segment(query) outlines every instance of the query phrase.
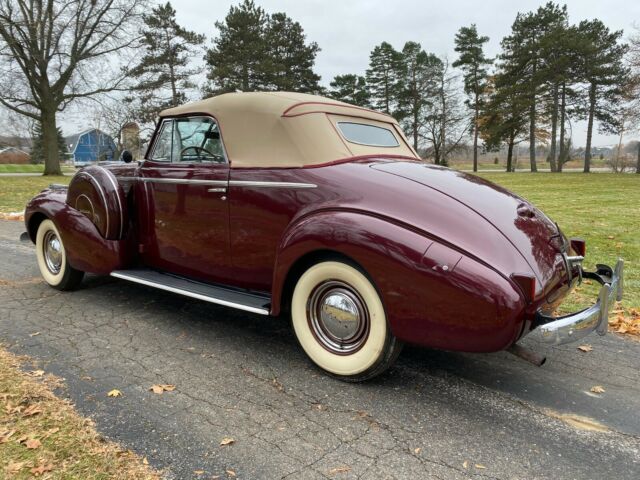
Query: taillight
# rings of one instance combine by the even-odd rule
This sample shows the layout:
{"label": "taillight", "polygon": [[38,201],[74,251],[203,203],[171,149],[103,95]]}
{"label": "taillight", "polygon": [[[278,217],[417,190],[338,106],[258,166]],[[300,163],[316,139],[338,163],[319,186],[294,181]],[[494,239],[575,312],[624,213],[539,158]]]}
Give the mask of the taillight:
{"label": "taillight", "polygon": [[584,239],[578,238],[571,238],[570,241],[571,248],[575,251],[577,255],[584,257],[585,257],[586,253],[586,243]]}
{"label": "taillight", "polygon": [[536,280],[535,276],[528,274],[512,274],[511,277],[514,282],[520,287],[525,298],[528,303],[532,302],[535,297],[536,285]]}

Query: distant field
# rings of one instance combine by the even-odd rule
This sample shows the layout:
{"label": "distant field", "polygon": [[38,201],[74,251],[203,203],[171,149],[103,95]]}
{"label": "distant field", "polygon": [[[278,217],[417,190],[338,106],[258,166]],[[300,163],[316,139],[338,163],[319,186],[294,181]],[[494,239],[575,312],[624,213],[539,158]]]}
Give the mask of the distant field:
{"label": "distant field", "polygon": [[[40,164],[35,165],[31,164],[0,164],[0,173],[42,173],[44,170],[44,165]],[[76,169],[71,166],[62,166],[63,172],[72,172]]]}
{"label": "distant field", "polygon": [[[587,241],[586,267],[592,268],[595,263],[607,263],[612,266],[619,256],[626,260],[625,298],[623,306],[640,309],[640,174],[619,175],[606,173],[591,174],[573,173],[552,174],[548,173],[482,173],[478,175],[504,186],[530,200],[560,225],[567,236],[584,237]],[[71,175],[59,177],[0,177],[0,212],[6,213],[22,211],[27,201],[38,192],[52,183],[69,183]],[[595,297],[596,287],[583,285],[577,293],[575,301],[567,304],[569,308],[575,308],[581,302],[591,302]]]}

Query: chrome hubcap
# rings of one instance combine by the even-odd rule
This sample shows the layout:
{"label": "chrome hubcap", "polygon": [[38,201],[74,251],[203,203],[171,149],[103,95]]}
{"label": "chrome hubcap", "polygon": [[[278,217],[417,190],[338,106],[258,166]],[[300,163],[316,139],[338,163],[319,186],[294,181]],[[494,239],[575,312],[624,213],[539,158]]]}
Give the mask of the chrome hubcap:
{"label": "chrome hubcap", "polygon": [[46,265],[48,270],[55,275],[60,272],[62,264],[62,244],[58,237],[54,231],[49,230],[45,234],[43,244],[43,252]]}
{"label": "chrome hubcap", "polygon": [[321,345],[332,353],[341,354],[355,353],[364,343],[369,333],[369,316],[364,302],[356,291],[347,284],[337,281],[329,281],[318,286],[312,293],[309,299],[307,313],[312,332]]}

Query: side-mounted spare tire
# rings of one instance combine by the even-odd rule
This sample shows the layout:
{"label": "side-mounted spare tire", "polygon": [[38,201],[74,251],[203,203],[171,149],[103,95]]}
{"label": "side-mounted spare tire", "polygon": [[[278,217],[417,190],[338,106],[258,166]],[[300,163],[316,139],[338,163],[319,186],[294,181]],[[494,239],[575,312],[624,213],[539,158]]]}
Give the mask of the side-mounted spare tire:
{"label": "side-mounted spare tire", "polygon": [[126,209],[126,197],[123,189],[112,172],[100,166],[92,165],[83,168],[75,174],[69,185],[66,203],[79,211],[90,219],[104,238],[110,240],[119,240],[124,238],[128,221]]}

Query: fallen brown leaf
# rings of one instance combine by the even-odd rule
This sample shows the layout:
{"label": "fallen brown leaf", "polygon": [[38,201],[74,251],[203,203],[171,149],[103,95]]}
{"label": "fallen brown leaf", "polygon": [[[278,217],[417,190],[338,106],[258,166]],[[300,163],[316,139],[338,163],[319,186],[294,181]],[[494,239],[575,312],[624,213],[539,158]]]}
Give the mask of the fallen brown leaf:
{"label": "fallen brown leaf", "polygon": [[33,404],[29,406],[22,412],[23,417],[33,416],[42,413],[42,409],[37,405]]}
{"label": "fallen brown leaf", "polygon": [[46,464],[48,465],[40,465],[37,467],[32,468],[30,471],[34,476],[38,476],[43,474],[47,472],[53,471],[55,465],[51,464]]}
{"label": "fallen brown leaf", "polygon": [[196,475],[202,475],[206,472],[203,470],[195,470],[192,472]]}
{"label": "fallen brown leaf", "polygon": [[167,384],[155,384],[157,385],[153,385],[148,389],[151,391],[156,394],[161,394],[166,391],[170,392],[175,390],[176,386],[175,385]]}
{"label": "fallen brown leaf", "polygon": [[585,344],[577,347],[577,349],[583,352],[589,352],[593,350],[593,348],[591,345]]}
{"label": "fallen brown leaf", "polygon": [[598,394],[604,393],[605,391],[605,389],[601,386],[594,386],[589,390],[592,392]]}
{"label": "fallen brown leaf", "polygon": [[232,438],[226,437],[221,440],[220,445],[221,446],[231,445],[231,444],[235,443],[235,440]]}
{"label": "fallen brown leaf", "polygon": [[465,460],[463,463],[463,467],[464,469],[468,469],[469,463],[469,462]]}
{"label": "fallen brown leaf", "polygon": [[347,466],[342,466],[334,468],[330,470],[329,471],[329,475],[334,475],[340,473],[345,473],[350,471],[351,469],[351,467]]}
{"label": "fallen brown leaf", "polygon": [[422,449],[422,448],[419,447],[414,449],[414,453],[417,455],[420,454],[420,453]]}
{"label": "fallen brown leaf", "polygon": [[226,472],[230,477],[236,477],[236,473],[235,471],[231,469],[227,469]]}
{"label": "fallen brown leaf", "polygon": [[8,465],[7,466],[7,472],[11,474],[16,474],[28,463],[26,462],[16,462],[10,461]]}
{"label": "fallen brown leaf", "polygon": [[36,439],[30,439],[25,442],[26,449],[36,449],[40,447],[42,445],[41,444],[40,440]]}
{"label": "fallen brown leaf", "polygon": [[31,337],[34,337],[39,335],[42,333],[38,331],[39,332],[35,332],[28,335]]}
{"label": "fallen brown leaf", "polygon": [[487,467],[481,464],[475,464],[475,467],[478,469],[486,469]]}
{"label": "fallen brown leaf", "polygon": [[42,377],[45,373],[45,371],[43,370],[33,370],[29,372],[28,375],[34,377]]}
{"label": "fallen brown leaf", "polygon": [[0,435],[0,445],[9,441],[10,437],[14,435],[16,431],[14,430],[9,430],[11,431],[6,431],[1,434]]}
{"label": "fallen brown leaf", "polygon": [[143,464],[145,465],[149,465],[149,461],[148,461],[147,457],[144,457],[142,461]]}
{"label": "fallen brown leaf", "polygon": [[108,397],[120,397],[122,396],[122,392],[116,389],[110,390],[107,394]]}

